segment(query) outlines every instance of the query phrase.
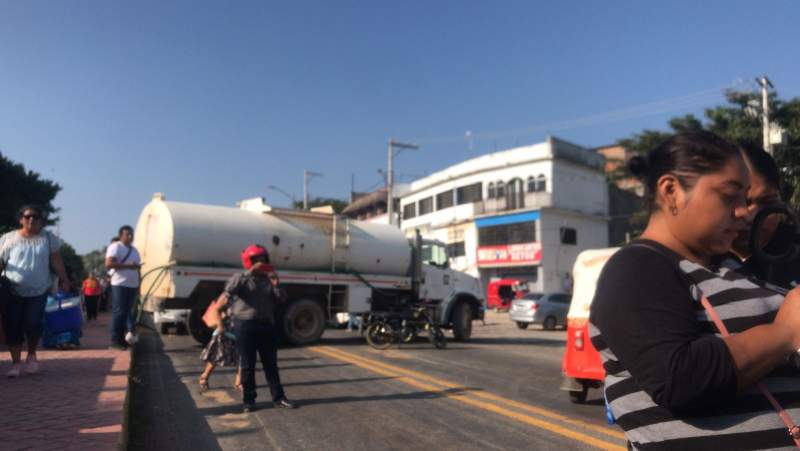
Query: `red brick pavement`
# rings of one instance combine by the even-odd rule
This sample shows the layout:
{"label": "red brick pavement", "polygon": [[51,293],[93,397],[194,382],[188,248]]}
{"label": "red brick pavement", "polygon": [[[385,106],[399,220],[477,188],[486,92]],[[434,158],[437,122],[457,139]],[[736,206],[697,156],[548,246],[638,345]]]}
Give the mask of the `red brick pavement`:
{"label": "red brick pavement", "polygon": [[38,354],[40,371],[34,375],[23,375],[16,379],[8,379],[5,375],[10,368],[10,357],[5,346],[0,346],[0,427],[0,450],[116,450],[119,442],[130,357],[130,351],[117,351],[108,349],[110,338],[109,325],[110,313],[101,313],[98,320],[84,325],[80,348],[68,350],[55,350],[39,349]]}

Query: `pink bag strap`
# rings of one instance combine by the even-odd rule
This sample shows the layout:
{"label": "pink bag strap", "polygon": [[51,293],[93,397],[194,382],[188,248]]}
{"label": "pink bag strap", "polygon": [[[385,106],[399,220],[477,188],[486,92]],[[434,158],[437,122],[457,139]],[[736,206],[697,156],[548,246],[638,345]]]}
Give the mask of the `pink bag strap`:
{"label": "pink bag strap", "polygon": [[[774,397],[760,381],[757,385],[758,388],[771,404],[787,428],[789,435],[794,441],[797,448],[800,449],[800,428],[793,421],[789,415],[782,407]],[[726,327],[719,317],[716,311],[704,295],[701,298],[701,303],[724,338],[730,336]]]}

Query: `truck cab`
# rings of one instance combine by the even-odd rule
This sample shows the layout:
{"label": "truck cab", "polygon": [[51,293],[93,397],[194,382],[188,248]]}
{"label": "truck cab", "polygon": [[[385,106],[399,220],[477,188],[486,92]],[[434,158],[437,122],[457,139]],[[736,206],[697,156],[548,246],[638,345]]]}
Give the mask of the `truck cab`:
{"label": "truck cab", "polygon": [[471,335],[472,320],[483,320],[485,312],[481,286],[478,279],[462,272],[450,269],[446,244],[436,240],[425,239],[418,242],[421,267],[418,287],[419,299],[437,304],[436,316],[441,327],[451,329],[456,340],[467,340]]}

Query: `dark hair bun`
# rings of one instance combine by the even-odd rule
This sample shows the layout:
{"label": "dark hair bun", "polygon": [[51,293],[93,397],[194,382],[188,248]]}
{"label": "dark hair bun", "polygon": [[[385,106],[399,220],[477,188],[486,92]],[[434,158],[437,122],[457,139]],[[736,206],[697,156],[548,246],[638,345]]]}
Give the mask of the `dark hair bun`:
{"label": "dark hair bun", "polygon": [[649,169],[648,164],[647,158],[644,156],[638,155],[628,159],[627,166],[630,172],[636,177],[640,179],[644,179]]}

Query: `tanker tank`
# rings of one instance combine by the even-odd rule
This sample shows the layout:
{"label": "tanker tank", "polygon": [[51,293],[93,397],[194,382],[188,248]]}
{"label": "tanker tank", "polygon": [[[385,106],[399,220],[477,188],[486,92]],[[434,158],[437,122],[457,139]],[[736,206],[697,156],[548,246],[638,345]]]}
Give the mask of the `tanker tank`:
{"label": "tanker tank", "polygon": [[167,201],[158,193],[144,208],[137,223],[135,244],[142,257],[144,271],[173,262],[182,266],[241,267],[240,252],[248,245],[254,243],[261,244],[269,251],[272,262],[278,270],[325,271],[353,271],[366,274],[379,274],[405,276],[409,274],[411,259],[411,245],[399,229],[391,226],[350,220],[332,215],[312,212],[270,208],[260,199],[243,202],[238,208]]}

